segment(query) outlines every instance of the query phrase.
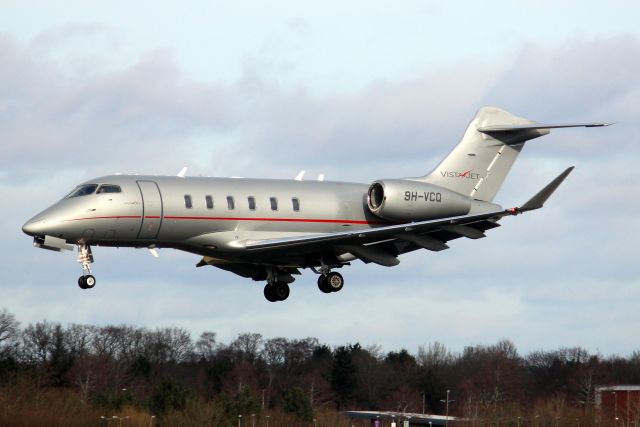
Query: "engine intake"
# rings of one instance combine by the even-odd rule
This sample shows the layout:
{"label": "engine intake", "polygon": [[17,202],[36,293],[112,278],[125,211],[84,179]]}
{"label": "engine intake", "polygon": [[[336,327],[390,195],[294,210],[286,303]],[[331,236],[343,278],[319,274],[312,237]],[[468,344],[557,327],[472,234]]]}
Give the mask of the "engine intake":
{"label": "engine intake", "polygon": [[397,180],[381,180],[373,182],[368,189],[367,205],[370,211],[377,216],[386,220],[399,221],[414,221],[436,219],[467,214],[471,206],[471,198],[435,185],[415,181]]}

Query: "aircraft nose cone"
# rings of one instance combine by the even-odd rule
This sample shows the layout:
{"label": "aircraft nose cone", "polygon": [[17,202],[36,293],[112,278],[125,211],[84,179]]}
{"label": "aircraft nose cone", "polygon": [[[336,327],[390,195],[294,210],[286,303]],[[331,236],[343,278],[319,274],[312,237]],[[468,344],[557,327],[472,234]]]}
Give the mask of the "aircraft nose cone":
{"label": "aircraft nose cone", "polygon": [[44,229],[43,228],[45,221],[43,220],[30,220],[22,226],[22,231],[26,234],[30,236],[35,236],[39,234],[43,234],[40,232]]}

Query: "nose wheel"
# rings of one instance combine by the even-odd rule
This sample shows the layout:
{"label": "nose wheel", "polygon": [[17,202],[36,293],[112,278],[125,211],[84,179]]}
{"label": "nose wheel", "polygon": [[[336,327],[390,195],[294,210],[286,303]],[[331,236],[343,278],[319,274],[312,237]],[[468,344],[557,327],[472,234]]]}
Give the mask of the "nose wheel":
{"label": "nose wheel", "polygon": [[94,287],[96,282],[95,276],[91,275],[87,275],[85,276],[80,276],[78,280],[78,286],[82,289],[90,289]]}
{"label": "nose wheel", "polygon": [[83,275],[79,277],[78,282],[78,286],[82,289],[90,289],[94,287],[96,283],[95,277],[91,274],[91,270],[90,266],[94,261],[90,246],[83,244],[78,246],[78,262],[82,265],[83,271]]}

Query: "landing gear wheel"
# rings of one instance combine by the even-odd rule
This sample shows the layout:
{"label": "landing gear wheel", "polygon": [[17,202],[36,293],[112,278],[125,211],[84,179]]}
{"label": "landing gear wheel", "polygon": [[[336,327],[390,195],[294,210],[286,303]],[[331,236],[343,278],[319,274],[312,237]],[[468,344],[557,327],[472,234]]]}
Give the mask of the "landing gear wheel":
{"label": "landing gear wheel", "polygon": [[327,281],[327,276],[321,274],[318,278],[317,284],[321,292],[326,293],[331,293],[332,291],[329,287]]}
{"label": "landing gear wheel", "polygon": [[86,287],[86,289],[90,289],[94,287],[96,283],[96,279],[95,278],[93,275],[86,275],[88,276],[84,276],[84,283]]}
{"label": "landing gear wheel", "polygon": [[290,293],[290,289],[287,283],[283,282],[277,282],[273,285],[274,289],[274,293],[279,301],[283,301],[287,299],[288,298]]}
{"label": "landing gear wheel", "polygon": [[269,283],[265,285],[264,290],[264,295],[266,299],[270,302],[277,302],[278,300],[277,296],[275,294],[275,286]]}
{"label": "landing gear wheel", "polygon": [[344,280],[341,274],[334,272],[330,273],[326,276],[327,289],[328,288],[332,292],[337,292],[341,290],[343,288],[344,284]]}
{"label": "landing gear wheel", "polygon": [[80,276],[78,280],[78,286],[82,289],[90,289],[94,287],[96,283],[96,278],[92,275],[88,275],[84,276]]}

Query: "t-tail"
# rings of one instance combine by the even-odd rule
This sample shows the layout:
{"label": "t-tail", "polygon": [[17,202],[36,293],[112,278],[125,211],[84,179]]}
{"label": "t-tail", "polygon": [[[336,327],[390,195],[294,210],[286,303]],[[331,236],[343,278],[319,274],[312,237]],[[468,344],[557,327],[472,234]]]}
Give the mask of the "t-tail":
{"label": "t-tail", "polygon": [[531,120],[515,116],[504,110],[494,107],[483,107],[476,114],[459,143],[448,156],[428,175],[413,179],[437,185],[470,197],[474,199],[491,202],[500,188],[526,141],[546,135],[554,128],[607,126],[611,123],[542,124]]}

